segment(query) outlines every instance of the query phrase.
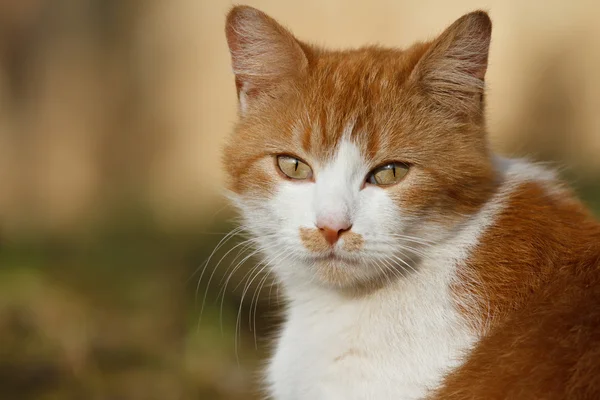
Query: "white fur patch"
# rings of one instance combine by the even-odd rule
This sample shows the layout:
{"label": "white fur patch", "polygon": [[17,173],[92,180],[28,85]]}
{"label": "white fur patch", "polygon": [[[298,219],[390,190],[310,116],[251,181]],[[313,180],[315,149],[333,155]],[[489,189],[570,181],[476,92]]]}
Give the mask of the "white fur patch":
{"label": "white fur patch", "polygon": [[352,224],[358,209],[360,190],[364,177],[368,171],[364,164],[358,147],[347,140],[343,140],[339,145],[336,156],[332,162],[317,172],[314,194],[314,202],[316,221],[345,222]]}

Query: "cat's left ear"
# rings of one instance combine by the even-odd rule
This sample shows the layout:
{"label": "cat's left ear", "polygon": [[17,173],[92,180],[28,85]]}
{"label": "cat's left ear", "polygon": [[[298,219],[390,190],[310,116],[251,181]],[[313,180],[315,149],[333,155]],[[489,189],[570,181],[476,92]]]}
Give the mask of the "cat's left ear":
{"label": "cat's left ear", "polygon": [[265,96],[273,96],[279,87],[289,81],[299,77],[308,69],[308,60],[300,44],[291,33],[263,12],[248,6],[235,6],[227,15],[225,31],[227,40],[231,55],[231,59],[240,105],[240,110],[243,114],[257,100]]}
{"label": "cat's left ear", "polygon": [[487,68],[492,25],[489,15],[482,11],[477,11],[465,15],[457,20],[440,35],[432,44],[414,68],[412,77],[419,81],[420,88],[436,103],[450,113],[471,117],[482,115],[483,107],[484,81]]}

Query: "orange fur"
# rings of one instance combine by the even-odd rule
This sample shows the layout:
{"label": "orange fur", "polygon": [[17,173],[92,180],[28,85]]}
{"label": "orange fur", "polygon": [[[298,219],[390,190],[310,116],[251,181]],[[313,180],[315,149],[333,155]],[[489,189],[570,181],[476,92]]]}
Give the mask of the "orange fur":
{"label": "orange fur", "polygon": [[320,233],[318,229],[306,228],[300,228],[300,237],[304,246],[309,250],[315,252],[324,252],[330,250],[331,246],[326,240],[322,234]]}
{"label": "orange fur", "polygon": [[[325,252],[330,250],[331,246],[327,241],[323,235],[318,229],[308,228],[300,228],[300,237],[305,247],[309,250],[315,252]],[[346,251],[353,252],[360,250],[363,246],[364,240],[361,235],[351,231],[343,233],[342,237],[343,239],[343,244],[342,246]]]}
{"label": "orange fur", "polygon": [[364,241],[362,235],[349,231],[344,234],[343,239],[344,243],[343,244],[343,249],[349,252],[354,252],[358,251],[363,247]]}
{"label": "orange fur", "polygon": [[481,301],[476,309],[468,310],[469,318],[489,319],[484,337],[462,367],[448,376],[443,386],[432,399],[587,399],[600,398],[600,261],[600,224],[564,189],[545,189],[538,183],[522,183],[494,225],[484,235],[480,243],[464,266],[462,283],[455,288],[458,298],[468,291]]}

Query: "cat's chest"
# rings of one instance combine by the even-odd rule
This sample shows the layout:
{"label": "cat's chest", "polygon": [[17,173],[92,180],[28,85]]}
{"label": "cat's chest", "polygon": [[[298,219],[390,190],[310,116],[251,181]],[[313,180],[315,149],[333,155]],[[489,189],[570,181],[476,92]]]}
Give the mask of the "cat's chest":
{"label": "cat's chest", "polygon": [[[419,302],[402,298],[408,294],[397,294],[396,298],[382,299],[377,302],[338,303],[332,302],[317,307],[317,303],[296,309],[292,308],[277,345],[277,350],[268,369],[268,379],[274,399],[413,399],[422,398],[428,390],[436,386],[446,372],[459,362],[459,352],[469,347],[475,339],[449,302],[440,297],[440,292],[423,293]],[[410,297],[422,294],[412,293]]]}

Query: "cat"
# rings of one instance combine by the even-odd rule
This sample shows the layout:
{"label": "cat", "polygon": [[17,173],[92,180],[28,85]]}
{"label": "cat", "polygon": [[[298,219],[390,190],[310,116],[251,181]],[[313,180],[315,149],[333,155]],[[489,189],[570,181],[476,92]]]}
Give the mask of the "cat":
{"label": "cat", "polygon": [[417,43],[403,50],[372,46],[347,51],[330,51],[302,42],[265,13],[244,5],[230,9],[225,28],[239,102],[239,119],[223,153],[230,197],[283,290],[286,301],[285,320],[266,371],[265,390],[272,399],[600,399],[600,225],[551,170],[524,160],[503,158],[491,152],[486,133],[484,86],[492,26],[488,14],[480,10],[462,16],[433,41]]}

